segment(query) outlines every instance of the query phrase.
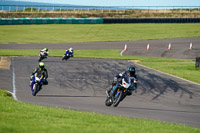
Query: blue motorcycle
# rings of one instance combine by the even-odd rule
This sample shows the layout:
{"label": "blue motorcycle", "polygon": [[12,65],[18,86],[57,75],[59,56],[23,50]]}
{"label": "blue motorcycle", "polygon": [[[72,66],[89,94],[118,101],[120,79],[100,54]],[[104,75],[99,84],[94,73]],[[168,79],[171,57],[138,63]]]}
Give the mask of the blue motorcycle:
{"label": "blue motorcycle", "polygon": [[40,73],[35,73],[32,79],[31,87],[32,95],[35,96],[36,96],[37,93],[41,90],[43,83],[44,76],[42,72],[42,74]]}
{"label": "blue motorcycle", "polygon": [[67,50],[63,56],[62,60],[67,60],[71,57],[73,57],[73,54],[71,53]]}

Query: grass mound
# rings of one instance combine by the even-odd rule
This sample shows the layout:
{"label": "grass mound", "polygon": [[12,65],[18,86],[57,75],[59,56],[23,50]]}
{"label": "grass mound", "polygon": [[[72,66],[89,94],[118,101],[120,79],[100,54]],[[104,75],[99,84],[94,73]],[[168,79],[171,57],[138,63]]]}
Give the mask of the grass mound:
{"label": "grass mound", "polygon": [[125,132],[144,133],[148,132],[149,133],[171,133],[169,132],[178,133],[199,133],[200,129],[176,124],[171,124],[163,122],[154,121],[137,119],[128,118],[116,116],[104,115],[99,114],[95,113],[81,112],[71,110],[67,110],[59,108],[48,107],[24,103],[13,100],[13,99],[9,93],[0,89],[0,132],[5,133],[12,133],[10,132],[18,133],[27,132],[32,133],[39,132],[58,133],[62,132],[85,133],[120,133]]}

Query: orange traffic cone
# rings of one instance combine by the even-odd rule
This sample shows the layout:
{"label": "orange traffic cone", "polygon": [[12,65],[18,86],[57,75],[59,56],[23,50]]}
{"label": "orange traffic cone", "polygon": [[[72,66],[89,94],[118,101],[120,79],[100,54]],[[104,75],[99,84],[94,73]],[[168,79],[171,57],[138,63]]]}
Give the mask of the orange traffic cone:
{"label": "orange traffic cone", "polygon": [[190,49],[192,49],[192,43],[191,41],[189,48]]}
{"label": "orange traffic cone", "polygon": [[171,50],[171,43],[169,43],[168,50]]}
{"label": "orange traffic cone", "polygon": [[147,45],[147,50],[149,50],[150,49],[149,42]]}
{"label": "orange traffic cone", "polygon": [[125,44],[124,49],[126,52],[127,48],[127,44]]}

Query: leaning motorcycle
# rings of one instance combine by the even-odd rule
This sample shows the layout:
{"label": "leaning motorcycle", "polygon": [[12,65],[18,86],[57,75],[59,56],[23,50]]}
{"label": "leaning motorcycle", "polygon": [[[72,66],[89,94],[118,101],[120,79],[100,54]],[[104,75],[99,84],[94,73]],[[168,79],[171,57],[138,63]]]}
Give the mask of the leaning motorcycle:
{"label": "leaning motorcycle", "polygon": [[69,54],[64,54],[63,58],[61,59],[64,60],[68,60],[70,58]]}
{"label": "leaning motorcycle", "polygon": [[67,60],[71,57],[73,57],[73,52],[71,53],[70,54],[69,50],[66,50],[64,55],[63,56],[62,60]]}
{"label": "leaning motorcycle", "polygon": [[114,85],[111,92],[110,93],[110,98],[108,95],[105,102],[106,107],[107,106],[111,106],[113,103],[113,107],[117,107],[122,100],[126,97],[128,88],[131,86],[131,82],[132,82],[131,78],[130,78],[127,76],[123,77],[122,77],[121,81],[119,81],[115,84],[117,85]]}
{"label": "leaning motorcycle", "polygon": [[47,58],[49,56],[47,55],[46,55],[44,51],[41,51],[39,55],[38,63],[39,62],[43,61],[42,60]]}
{"label": "leaning motorcycle", "polygon": [[35,96],[36,96],[37,93],[41,90],[43,83],[44,75],[39,73],[35,73],[32,79],[31,87],[32,95]]}

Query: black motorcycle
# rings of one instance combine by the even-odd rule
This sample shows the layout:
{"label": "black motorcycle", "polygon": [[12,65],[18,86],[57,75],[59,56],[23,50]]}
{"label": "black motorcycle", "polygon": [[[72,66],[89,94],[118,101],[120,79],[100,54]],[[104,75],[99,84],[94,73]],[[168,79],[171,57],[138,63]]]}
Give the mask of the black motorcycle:
{"label": "black motorcycle", "polygon": [[67,54],[65,54],[62,59],[63,60],[67,60],[71,57]]}
{"label": "black motorcycle", "polygon": [[111,92],[110,91],[110,96],[107,95],[107,97],[105,103],[106,106],[111,106],[113,103],[113,107],[117,107],[122,100],[127,96],[127,91],[128,89],[131,85],[131,78],[130,78],[127,76],[126,76],[122,78],[122,80],[117,82],[116,85],[114,85]]}
{"label": "black motorcycle", "polygon": [[43,61],[42,60],[47,58],[48,56],[49,55],[45,54],[42,50],[39,55],[38,63],[39,62]]}

